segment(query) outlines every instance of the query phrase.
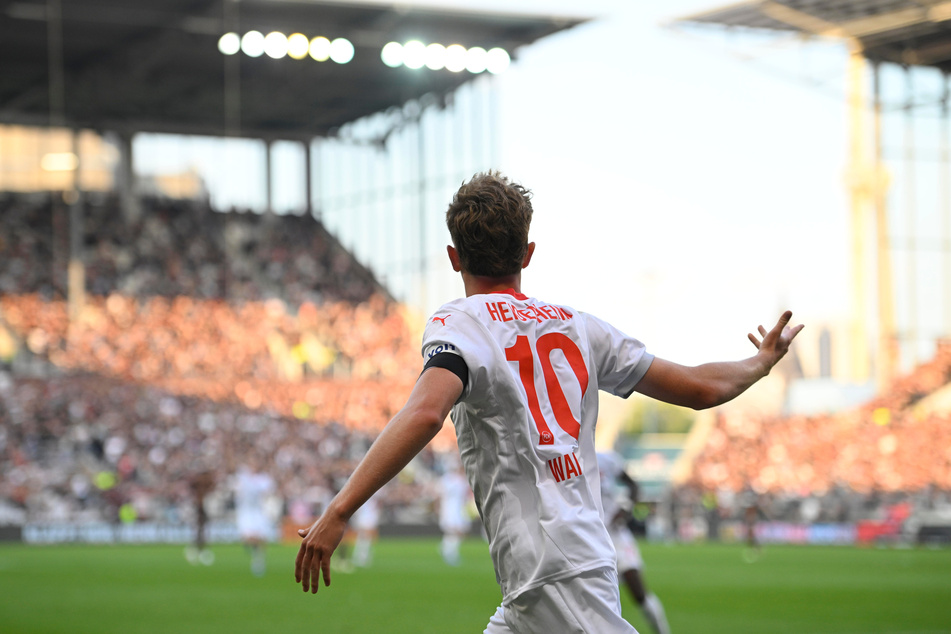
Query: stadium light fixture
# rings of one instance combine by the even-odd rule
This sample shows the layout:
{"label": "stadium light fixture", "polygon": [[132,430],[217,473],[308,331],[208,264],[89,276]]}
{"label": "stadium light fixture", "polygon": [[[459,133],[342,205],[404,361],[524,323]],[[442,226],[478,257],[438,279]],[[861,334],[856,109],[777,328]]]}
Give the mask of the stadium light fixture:
{"label": "stadium light fixture", "polygon": [[420,41],[416,40],[412,40],[403,45],[403,63],[407,68],[416,69],[420,69],[425,64],[426,46]]}
{"label": "stadium light fixture", "polygon": [[458,44],[454,44],[447,47],[446,52],[445,68],[452,72],[460,72],[466,68],[466,48]]}
{"label": "stadium light fixture", "polygon": [[254,58],[259,57],[264,53],[265,37],[260,31],[253,30],[245,33],[241,40],[241,50],[248,56]]}
{"label": "stadium light fixture", "polygon": [[488,71],[492,74],[499,74],[505,72],[510,66],[511,59],[507,51],[501,48],[496,47],[489,50],[487,54],[486,66]]}
{"label": "stadium light fixture", "polygon": [[470,73],[477,74],[484,72],[487,67],[487,52],[484,48],[476,46],[468,49],[465,58],[466,68]]}
{"label": "stadium light fixture", "polygon": [[285,57],[288,53],[288,39],[285,34],[277,31],[273,31],[266,36],[264,40],[264,50],[267,55],[274,59],[279,59]]}
{"label": "stadium light fixture", "polygon": [[233,55],[239,52],[241,48],[241,38],[236,32],[229,32],[222,35],[219,39],[218,44],[218,48],[221,53],[225,55]]}
{"label": "stadium light fixture", "polygon": [[445,67],[446,53],[446,48],[442,44],[436,43],[431,43],[426,47],[424,55],[425,65],[431,70],[440,70]]}
{"label": "stadium light fixture", "polygon": [[306,35],[299,33],[295,33],[287,37],[288,51],[288,56],[294,59],[299,60],[306,58],[309,50],[310,42]]}
{"label": "stadium light fixture", "polygon": [[386,44],[381,51],[381,59],[385,65],[391,68],[397,68],[403,64],[403,46],[399,43],[394,41]]}
{"label": "stadium light fixture", "polygon": [[326,37],[318,36],[310,40],[309,49],[309,55],[315,60],[321,62],[327,61],[330,57],[331,47],[331,43]]}
{"label": "stadium light fixture", "polygon": [[330,52],[330,58],[335,62],[339,64],[345,64],[349,62],[353,59],[355,51],[353,44],[347,39],[342,37],[334,39],[331,43]]}

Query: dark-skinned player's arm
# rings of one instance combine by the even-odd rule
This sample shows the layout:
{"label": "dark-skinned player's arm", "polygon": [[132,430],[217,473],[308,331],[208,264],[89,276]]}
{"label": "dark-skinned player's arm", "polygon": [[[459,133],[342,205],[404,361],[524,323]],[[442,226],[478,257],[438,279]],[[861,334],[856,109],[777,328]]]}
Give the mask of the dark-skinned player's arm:
{"label": "dark-skinned player's arm", "polygon": [[422,373],[405,405],[389,422],[374,442],[349,479],[324,512],[309,528],[298,531],[303,540],[296,559],[295,571],[296,581],[302,584],[303,591],[317,593],[321,571],[326,586],[330,586],[330,559],[345,533],[347,523],[354,512],[407,465],[441,429],[452,406],[463,392],[462,380],[452,371],[439,367],[432,367]]}
{"label": "dark-skinned player's arm", "polygon": [[692,367],[684,366],[656,357],[645,374],[634,390],[657,400],[698,410],[720,405],[740,395],[757,381],[766,376],[776,363],[786,354],[793,339],[802,330],[803,325],[792,327],[788,325],[792,315],[791,311],[785,311],[771,331],[767,331],[761,324],[758,329],[762,341],[751,333],[748,337],[758,350],[754,356],[738,361],[709,363]]}

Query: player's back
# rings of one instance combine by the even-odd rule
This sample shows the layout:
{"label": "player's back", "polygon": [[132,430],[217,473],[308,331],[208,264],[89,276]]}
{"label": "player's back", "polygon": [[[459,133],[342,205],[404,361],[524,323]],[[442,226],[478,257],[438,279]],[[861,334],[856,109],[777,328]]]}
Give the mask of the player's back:
{"label": "player's back", "polygon": [[510,291],[459,299],[442,307],[428,324],[424,338],[424,358],[445,352],[461,355],[469,371],[468,382],[452,413],[463,463],[486,528],[504,595],[512,596],[548,580],[570,576],[584,570],[614,565],[613,550],[600,517],[600,494],[594,438],[599,388],[627,396],[651,363],[641,344],[589,315]]}

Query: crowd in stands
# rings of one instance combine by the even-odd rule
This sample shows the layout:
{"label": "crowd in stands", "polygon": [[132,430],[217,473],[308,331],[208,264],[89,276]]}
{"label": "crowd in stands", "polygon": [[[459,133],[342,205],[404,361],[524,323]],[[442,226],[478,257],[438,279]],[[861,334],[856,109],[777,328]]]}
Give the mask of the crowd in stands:
{"label": "crowd in stands", "polygon": [[[929,400],[946,398],[951,380],[951,343],[939,344],[933,359],[898,379],[878,396],[862,406],[835,413],[810,416],[756,417],[747,414],[718,416],[701,453],[694,459],[691,483],[680,493],[682,506],[715,506],[723,516],[738,517],[751,500],[759,500],[766,517],[811,522],[851,521],[879,517],[898,505],[911,504],[919,510],[951,505],[951,418],[946,404],[932,404]],[[703,500],[703,491],[715,494],[715,500]]]}
{"label": "crowd in stands", "polygon": [[23,340],[31,353],[47,356],[57,367],[88,371],[157,385],[208,384],[209,396],[221,397],[227,393],[238,393],[238,384],[287,382],[299,386],[306,379],[384,380],[402,382],[414,378],[421,362],[401,307],[375,294],[365,303],[326,302],[319,308],[307,302],[292,315],[280,300],[250,301],[237,305],[217,300],[199,300],[184,296],[173,298],[155,297],[144,300],[113,294],[106,297],[90,296],[76,319],[71,324],[65,300],[46,300],[37,295],[0,295],[0,308],[5,323]]}
{"label": "crowd in stands", "polygon": [[[189,297],[201,299],[222,299],[234,302],[280,298],[293,307],[308,302],[320,305],[326,300],[365,301],[374,293],[385,292],[369,271],[359,264],[318,221],[309,216],[281,216],[248,212],[219,213],[199,201],[143,200],[143,210],[136,219],[125,217],[115,196],[105,196],[94,204],[85,204],[82,223],[83,251],[88,291],[95,295],[119,294],[132,297]],[[36,293],[47,299],[65,298],[70,241],[69,211],[63,204],[53,204],[51,195],[0,195],[0,292],[18,294]]]}
{"label": "crowd in stands", "polygon": [[[232,492],[229,476],[258,456],[276,482],[286,507],[305,508],[304,516],[318,512],[345,480],[376,435],[335,423],[317,424],[263,409],[254,410],[235,403],[220,403],[205,398],[176,395],[155,387],[89,374],[56,375],[44,378],[16,378],[0,374],[0,462],[5,476],[0,481],[0,503],[23,511],[25,519],[35,522],[74,521],[118,522],[120,506],[130,505],[137,520],[175,523],[192,521],[194,502],[188,482],[199,473],[215,473],[215,483],[207,504],[212,518],[226,516]],[[410,477],[398,479],[387,490],[388,499],[403,506],[413,500],[424,514],[433,498],[435,456],[429,450],[418,458]]]}
{"label": "crowd in stands", "polygon": [[[227,491],[228,476],[250,452],[267,452],[286,505],[318,512],[320,500],[342,482],[366,447],[406,398],[422,366],[417,339],[408,326],[414,321],[312,218],[220,214],[192,203],[150,204],[140,220],[126,221],[110,199],[86,209],[84,254],[87,296],[83,308],[71,323],[64,291],[68,234],[62,208],[10,196],[0,203],[0,330],[16,342],[6,360],[0,395],[0,465],[6,475],[0,495],[33,520],[73,515],[115,519],[116,505],[133,503],[141,518],[188,514],[188,469],[215,472],[219,495]],[[388,488],[386,503],[404,501],[425,509],[437,494],[427,485],[437,462],[423,458],[417,474]],[[28,360],[42,363],[44,379],[16,370]],[[99,473],[115,474],[116,483],[103,490],[94,486]],[[443,449],[453,443],[449,425],[432,446]]]}

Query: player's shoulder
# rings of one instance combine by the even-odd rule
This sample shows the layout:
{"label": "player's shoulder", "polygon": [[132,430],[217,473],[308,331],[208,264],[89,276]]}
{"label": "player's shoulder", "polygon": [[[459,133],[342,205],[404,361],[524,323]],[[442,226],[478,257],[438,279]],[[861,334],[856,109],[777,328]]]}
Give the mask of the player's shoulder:
{"label": "player's shoulder", "polygon": [[428,331],[441,327],[459,327],[469,322],[473,319],[473,311],[477,305],[469,298],[459,298],[444,304],[434,311],[427,320],[426,329]]}

